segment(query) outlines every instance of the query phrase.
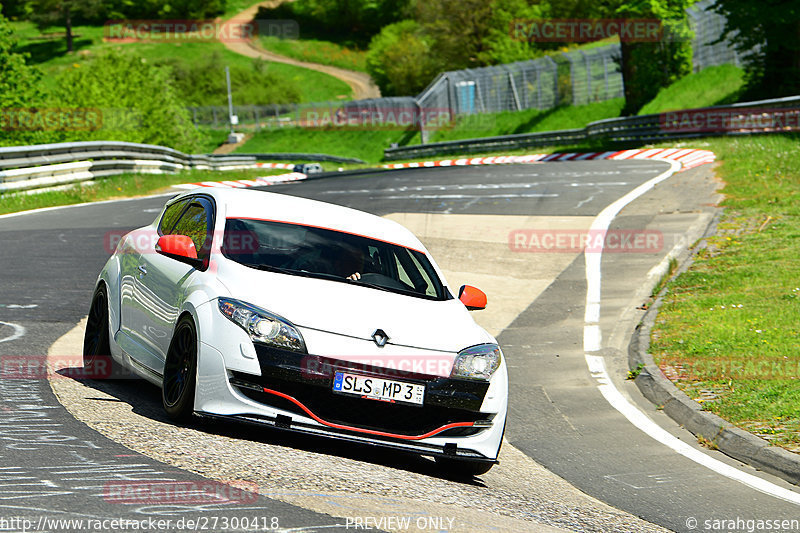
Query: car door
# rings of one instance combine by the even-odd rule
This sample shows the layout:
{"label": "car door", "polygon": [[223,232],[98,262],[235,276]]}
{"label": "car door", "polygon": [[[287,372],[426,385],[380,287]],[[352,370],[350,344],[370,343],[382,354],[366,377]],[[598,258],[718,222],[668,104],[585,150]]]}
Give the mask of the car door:
{"label": "car door", "polygon": [[[143,324],[141,332],[143,340],[155,355],[155,359],[146,364],[158,373],[162,373],[165,359],[179,314],[187,295],[187,288],[192,281],[192,277],[198,274],[198,269],[180,261],[157,253],[154,248],[151,253],[141,255],[140,275],[137,279],[141,289],[136,292],[143,298],[142,305],[146,311],[147,324]],[[195,245],[200,260],[207,260],[210,253],[211,230],[214,222],[214,213],[213,204],[208,197],[199,196],[191,198],[174,227],[163,234],[185,235],[191,238]]]}
{"label": "car door", "polygon": [[155,244],[159,236],[170,233],[189,204],[189,199],[183,199],[168,204],[154,232],[152,226],[133,232],[126,237],[119,254],[120,262],[120,331],[116,337],[117,343],[133,360],[151,369],[158,364],[159,357],[154,346],[148,342],[146,333],[151,326],[152,311],[148,309],[154,306],[147,293],[142,294],[143,286],[141,279],[147,270],[145,263],[148,257],[155,253]]}

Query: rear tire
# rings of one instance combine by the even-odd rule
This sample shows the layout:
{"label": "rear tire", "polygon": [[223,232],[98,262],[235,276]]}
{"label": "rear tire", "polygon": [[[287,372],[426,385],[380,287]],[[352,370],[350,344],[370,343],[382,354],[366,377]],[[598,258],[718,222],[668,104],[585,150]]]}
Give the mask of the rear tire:
{"label": "rear tire", "polygon": [[194,399],[196,384],[197,360],[197,336],[194,322],[190,316],[185,316],[177,323],[165,363],[162,387],[162,404],[169,418],[176,422],[186,422],[190,419],[194,409]]}
{"label": "rear tire", "polygon": [[109,379],[117,368],[111,355],[110,348],[108,310],[108,297],[106,288],[104,284],[100,284],[94,293],[87,321],[83,346],[83,364],[84,376],[91,379]]}

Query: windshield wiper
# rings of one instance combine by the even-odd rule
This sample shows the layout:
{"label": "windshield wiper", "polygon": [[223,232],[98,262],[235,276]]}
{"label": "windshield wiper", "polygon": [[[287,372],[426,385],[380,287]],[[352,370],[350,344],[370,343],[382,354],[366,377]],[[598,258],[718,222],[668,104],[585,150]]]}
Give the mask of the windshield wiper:
{"label": "windshield wiper", "polygon": [[343,277],[327,273],[290,269],[264,264],[242,263],[243,265],[264,271],[273,272],[306,277],[311,277],[336,281],[350,281]]}
{"label": "windshield wiper", "polygon": [[282,273],[286,274],[293,275],[303,274],[303,272],[290,269],[283,268],[265,264],[241,263],[242,265],[260,270],[272,272]]}
{"label": "windshield wiper", "polygon": [[383,286],[358,280],[353,280],[332,274],[299,270],[288,269],[265,264],[241,263],[246,266],[260,270],[265,271],[323,279],[354,284],[379,290],[399,294],[405,294],[418,295],[412,291],[409,291],[397,289],[393,289]]}
{"label": "windshield wiper", "polygon": [[389,292],[402,294],[395,290],[382,286],[370,283],[364,282],[360,280],[346,280],[354,284],[384,291]]}

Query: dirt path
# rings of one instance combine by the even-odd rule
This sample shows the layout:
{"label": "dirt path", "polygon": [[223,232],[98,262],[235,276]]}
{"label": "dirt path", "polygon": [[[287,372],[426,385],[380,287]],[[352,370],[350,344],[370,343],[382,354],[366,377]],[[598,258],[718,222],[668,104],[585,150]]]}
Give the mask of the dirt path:
{"label": "dirt path", "polygon": [[[344,81],[352,88],[355,99],[377,98],[381,96],[380,91],[368,74],[325,65],[300,61],[263,49],[255,40],[236,42],[227,42],[223,43],[229,50],[253,58],[260,58],[270,61],[283,63],[310,69],[330,75]],[[250,20],[254,19],[260,7],[274,7],[286,0],[269,0],[254,5],[232,17],[238,20]]]}

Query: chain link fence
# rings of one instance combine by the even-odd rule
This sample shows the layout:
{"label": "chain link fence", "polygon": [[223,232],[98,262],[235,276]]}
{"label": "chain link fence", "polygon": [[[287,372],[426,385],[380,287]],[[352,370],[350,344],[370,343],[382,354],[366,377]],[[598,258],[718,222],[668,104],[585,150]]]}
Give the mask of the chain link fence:
{"label": "chain link fence", "polygon": [[711,66],[726,64],[733,64],[741,67],[741,60],[730,38],[717,42],[723,35],[726,21],[725,17],[713,11],[712,8],[716,0],[700,0],[687,10],[690,26],[694,33],[693,44],[693,70],[697,72]]}

